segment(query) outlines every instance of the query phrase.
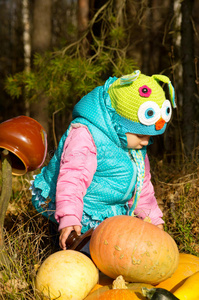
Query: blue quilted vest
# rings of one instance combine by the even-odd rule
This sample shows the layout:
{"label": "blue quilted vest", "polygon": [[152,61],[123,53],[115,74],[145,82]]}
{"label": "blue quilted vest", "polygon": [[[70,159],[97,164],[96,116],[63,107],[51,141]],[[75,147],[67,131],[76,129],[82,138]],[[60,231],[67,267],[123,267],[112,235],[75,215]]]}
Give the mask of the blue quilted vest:
{"label": "blue quilted vest", "polygon": [[[111,216],[128,214],[129,209],[128,202],[131,198],[135,188],[137,171],[136,166],[128,150],[126,137],[122,127],[119,125],[117,112],[112,108],[110,98],[107,91],[109,87],[117,78],[116,77],[107,79],[104,86],[97,87],[78,102],[73,111],[73,121],[70,123],[81,124],[87,126],[94,140],[97,150],[97,168],[92,181],[83,199],[84,204],[82,222],[82,234],[91,227],[95,227],[106,218]],[[56,186],[60,163],[60,160],[66,138],[69,132],[69,128],[62,137],[58,147],[53,157],[47,166],[41,169],[41,173],[36,176],[34,183],[34,188],[39,189],[41,195],[40,200],[35,201],[35,196],[32,201],[37,210],[47,217],[54,221],[55,200]],[[142,152],[145,159],[146,148],[144,147]]]}

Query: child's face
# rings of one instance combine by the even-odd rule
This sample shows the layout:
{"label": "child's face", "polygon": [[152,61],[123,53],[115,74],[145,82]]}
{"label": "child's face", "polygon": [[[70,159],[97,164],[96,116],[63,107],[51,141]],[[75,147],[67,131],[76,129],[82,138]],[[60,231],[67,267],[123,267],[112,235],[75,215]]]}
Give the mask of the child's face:
{"label": "child's face", "polygon": [[147,146],[149,142],[150,136],[148,135],[141,135],[130,133],[126,133],[127,139],[127,147],[133,149],[142,149],[143,146]]}

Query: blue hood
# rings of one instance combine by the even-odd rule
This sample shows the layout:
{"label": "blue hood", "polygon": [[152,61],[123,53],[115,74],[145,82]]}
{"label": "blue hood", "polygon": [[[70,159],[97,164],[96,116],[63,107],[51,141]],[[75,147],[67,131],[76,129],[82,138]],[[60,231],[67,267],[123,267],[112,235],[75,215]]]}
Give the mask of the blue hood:
{"label": "blue hood", "polygon": [[119,117],[117,113],[111,104],[111,100],[109,95],[107,91],[112,83],[118,79],[115,77],[110,77],[103,86],[99,86],[93,90],[79,101],[74,108],[73,113],[73,119],[74,119],[73,123],[76,123],[76,118],[80,117],[86,120],[92,124],[105,134],[110,140],[115,143],[118,147],[127,148],[127,139],[125,134],[125,130],[119,123]]}

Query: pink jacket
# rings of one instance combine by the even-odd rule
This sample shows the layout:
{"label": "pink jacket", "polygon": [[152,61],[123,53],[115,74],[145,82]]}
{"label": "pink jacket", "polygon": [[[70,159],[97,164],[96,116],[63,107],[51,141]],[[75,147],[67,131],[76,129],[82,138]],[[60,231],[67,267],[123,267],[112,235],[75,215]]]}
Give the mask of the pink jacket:
{"label": "pink jacket", "polygon": [[[93,139],[86,126],[80,126],[80,127],[72,125],[72,128],[65,142],[60,165],[60,170],[57,183],[56,198],[56,208],[55,217],[59,224],[59,230],[68,226],[81,225],[81,221],[83,210],[83,198],[86,193],[86,191],[90,184],[97,167],[97,154],[95,145]],[[154,225],[163,224],[164,222],[162,219],[163,214],[158,206],[157,201],[154,195],[154,189],[151,181],[150,166],[148,157],[146,154],[145,163],[145,177],[141,195],[134,213],[137,216],[142,219],[149,217]],[[132,204],[132,198],[129,202],[130,208]]]}

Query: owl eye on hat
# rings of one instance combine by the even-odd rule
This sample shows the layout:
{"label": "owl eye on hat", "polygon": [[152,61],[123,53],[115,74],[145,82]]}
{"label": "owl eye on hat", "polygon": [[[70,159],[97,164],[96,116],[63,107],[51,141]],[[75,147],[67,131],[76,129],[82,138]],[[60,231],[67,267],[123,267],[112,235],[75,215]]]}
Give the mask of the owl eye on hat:
{"label": "owl eye on hat", "polygon": [[[122,77],[118,79],[109,87],[108,92],[111,100],[111,104],[118,114],[119,123],[125,128],[126,132],[147,135],[158,135],[164,133],[168,122],[171,118],[172,112],[172,107],[176,108],[175,99],[175,92],[170,80],[166,75],[157,75],[147,76],[143,74],[138,70],[130,74]],[[160,86],[161,82],[166,83],[169,89],[170,101],[166,99],[164,89]]]}

